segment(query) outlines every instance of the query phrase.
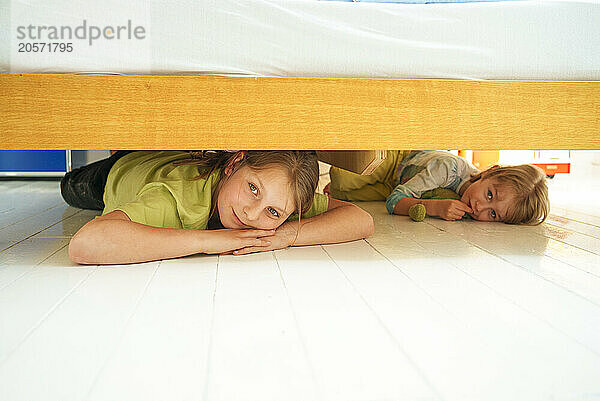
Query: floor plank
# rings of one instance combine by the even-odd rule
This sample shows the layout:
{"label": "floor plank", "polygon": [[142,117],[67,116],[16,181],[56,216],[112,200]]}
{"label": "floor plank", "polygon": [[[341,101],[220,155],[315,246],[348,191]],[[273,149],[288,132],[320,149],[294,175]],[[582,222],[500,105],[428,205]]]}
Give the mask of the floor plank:
{"label": "floor plank", "polygon": [[219,258],[217,286],[214,296],[214,309],[208,374],[204,399],[211,400],[253,399],[268,400],[318,400],[312,371],[304,349],[273,252],[247,255],[242,266],[237,256],[227,255]]}
{"label": "floor plank", "polygon": [[[389,334],[349,282],[319,246],[292,248],[275,252],[281,273],[306,349],[323,400],[355,400],[418,399],[433,400],[440,399],[427,380]],[[310,263],[314,260],[324,261],[320,263]]]}
{"label": "floor plank", "polygon": [[[465,251],[464,240],[460,237],[441,232],[434,227],[420,223],[404,224],[399,231],[397,221],[400,216],[387,216],[382,213],[378,216],[382,235],[368,240],[373,246],[440,304],[445,306],[451,315],[468,327],[472,334],[477,334],[492,352],[479,361],[477,372],[468,377],[484,386],[485,380],[478,380],[476,373],[495,378],[495,382],[475,390],[471,394],[457,393],[452,384],[460,383],[460,378],[447,377],[451,385],[442,393],[450,399],[480,399],[484,393],[487,399],[548,399],[548,397],[570,395],[575,391],[585,394],[596,387],[595,378],[600,372],[600,359],[596,351],[590,348],[598,343],[588,336],[586,345],[576,338],[565,334],[500,292],[496,282],[484,281],[465,268],[487,267],[483,271],[488,273],[491,262],[472,252]],[[556,290],[544,298],[554,305],[572,296]],[[576,375],[569,374],[581,363],[586,364],[585,374]],[[453,360],[455,368],[462,372],[466,369],[458,358]],[[565,385],[560,395],[560,390],[552,387],[556,380],[562,380]],[[524,288],[523,292],[528,293],[540,284],[534,281],[531,288]],[[584,327],[590,336],[598,325],[593,328]],[[504,262],[503,269],[516,268]],[[539,387],[531,388],[531,382],[539,383]],[[512,277],[508,280],[511,284],[519,282]],[[504,366],[501,370],[494,372],[494,367]],[[591,310],[591,315],[599,316],[596,310]],[[457,385],[461,389],[470,387]],[[573,309],[562,308],[567,312]],[[430,253],[438,257],[429,257]]]}
{"label": "floor plank", "polygon": [[[102,367],[125,330],[160,262],[153,262],[134,266],[59,268],[52,266],[41,267],[2,293],[2,303],[3,317],[9,310],[14,310],[7,336],[2,342],[5,351],[0,366],[0,399],[15,400],[49,399],[54,400],[80,400],[87,394]],[[53,256],[53,262],[63,264],[69,263],[65,249]],[[31,377],[35,377],[35,386],[30,385]]]}
{"label": "floor plank", "polygon": [[[217,269],[217,256],[200,255],[192,257],[162,261],[133,314],[123,330],[117,345],[106,354],[107,358],[94,380],[85,399],[92,400],[108,400],[117,398],[125,400],[198,400],[202,398],[206,384],[209,343],[213,316],[213,302]],[[116,306],[110,304],[103,307],[108,310]]]}
{"label": "floor plank", "polygon": [[595,225],[563,217],[555,214],[551,214],[546,221],[546,225],[550,225],[573,231],[582,234],[590,236],[595,238],[600,239],[600,227]]}
{"label": "floor plank", "polygon": [[[544,235],[535,235],[536,232],[545,234],[547,230],[543,227],[510,227],[510,234],[502,231],[493,234],[488,231],[480,231],[481,222],[466,222],[462,226],[436,219],[431,219],[429,224],[441,231],[460,236],[471,245],[477,247],[499,259],[504,260],[515,266],[522,268],[582,297],[600,308],[600,278],[577,267],[548,256],[549,251],[547,245],[550,240]],[[597,255],[592,253],[594,260]]]}

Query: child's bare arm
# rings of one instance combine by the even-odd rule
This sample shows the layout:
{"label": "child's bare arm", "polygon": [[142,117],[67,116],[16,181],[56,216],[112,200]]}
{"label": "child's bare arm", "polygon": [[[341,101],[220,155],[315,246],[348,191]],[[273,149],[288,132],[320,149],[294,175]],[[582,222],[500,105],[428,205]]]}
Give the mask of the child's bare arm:
{"label": "child's bare arm", "polygon": [[[263,248],[249,247],[233,252],[238,255],[249,253],[285,248],[289,246],[296,246],[335,243],[345,242],[369,237],[374,231],[374,223],[371,215],[359,207],[351,203],[329,198],[329,205],[327,211],[316,216],[299,221],[290,221],[281,225],[273,236],[265,237],[265,239],[270,240],[272,244]],[[297,239],[294,243],[299,222],[301,226]]]}
{"label": "child's bare arm", "polygon": [[199,253],[219,253],[250,246],[262,247],[270,245],[269,241],[260,237],[272,235],[274,231],[264,230],[214,230],[210,231],[202,230],[163,228],[154,227],[130,221],[127,215],[121,211],[114,211],[89,222],[80,229],[72,239],[69,245],[69,256],[73,262],[84,264],[117,264],[138,263],[179,257]]}
{"label": "child's bare arm", "polygon": [[[372,216],[366,211],[351,203],[329,198],[329,206],[327,211],[311,218],[300,220],[301,228],[297,239],[293,245],[307,245],[333,243],[345,242],[368,237],[374,233],[374,224]],[[298,220],[284,223],[296,229],[298,225]]]}
{"label": "child's bare arm", "polygon": [[427,215],[440,217],[446,220],[457,220],[463,217],[464,213],[473,213],[472,209],[469,206],[458,200],[450,199],[420,199],[407,197],[399,200],[394,207],[394,214],[403,215],[408,215],[410,207],[416,204],[422,204],[425,206]]}

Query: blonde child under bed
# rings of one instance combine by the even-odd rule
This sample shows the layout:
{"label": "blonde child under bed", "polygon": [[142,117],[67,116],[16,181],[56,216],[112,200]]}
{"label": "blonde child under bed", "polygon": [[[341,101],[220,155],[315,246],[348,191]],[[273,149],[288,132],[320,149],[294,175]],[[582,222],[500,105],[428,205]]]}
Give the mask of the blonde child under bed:
{"label": "blonde child under bed", "polygon": [[479,221],[504,222],[511,224],[537,225],[545,220],[549,212],[548,191],[543,170],[533,165],[525,164],[514,166],[493,166],[488,170],[481,172],[463,158],[446,151],[420,150],[416,151],[389,151],[385,161],[371,175],[363,176],[334,167],[330,169],[331,183],[324,189],[334,198],[349,201],[370,201],[385,200],[388,214],[409,215],[415,220],[422,220],[426,214],[451,221],[469,217]]}

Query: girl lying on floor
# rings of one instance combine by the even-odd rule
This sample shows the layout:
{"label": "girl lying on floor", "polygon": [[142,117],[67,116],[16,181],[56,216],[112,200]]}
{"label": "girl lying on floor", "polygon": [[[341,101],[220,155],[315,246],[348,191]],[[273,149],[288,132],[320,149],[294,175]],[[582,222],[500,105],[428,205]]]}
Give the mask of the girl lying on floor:
{"label": "girl lying on floor", "polygon": [[437,216],[446,220],[456,220],[469,216],[476,220],[502,222],[513,224],[537,225],[545,220],[549,212],[548,192],[545,180],[545,173],[538,167],[526,164],[515,166],[494,166],[485,171],[481,172],[463,158],[446,151],[389,151],[385,160],[371,175],[363,176],[334,167],[330,171],[331,182],[325,189],[333,198],[350,201],[366,201],[385,200],[389,214],[410,215],[413,220],[422,221],[426,215]]}
{"label": "girl lying on floor", "polygon": [[205,151],[192,153],[184,151],[118,151],[110,157],[67,173],[61,182],[61,193],[66,202],[73,207],[102,210],[102,215],[84,225],[73,237],[69,246],[69,256],[74,262],[82,264],[125,264],[172,258],[199,253],[216,254],[241,254],[285,248],[289,246],[345,242],[370,236],[374,229],[372,216],[355,205],[315,193],[319,177],[317,157],[315,151]]}

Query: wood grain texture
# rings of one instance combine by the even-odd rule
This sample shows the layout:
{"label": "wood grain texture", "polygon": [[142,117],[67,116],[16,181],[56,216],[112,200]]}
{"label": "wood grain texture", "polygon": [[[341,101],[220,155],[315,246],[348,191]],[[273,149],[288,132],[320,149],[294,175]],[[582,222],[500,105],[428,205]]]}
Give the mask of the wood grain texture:
{"label": "wood grain texture", "polygon": [[600,82],[496,81],[299,78],[185,76],[86,75],[64,74],[16,74],[0,73],[0,141],[3,149],[302,149],[333,150],[424,149],[600,149]]}

